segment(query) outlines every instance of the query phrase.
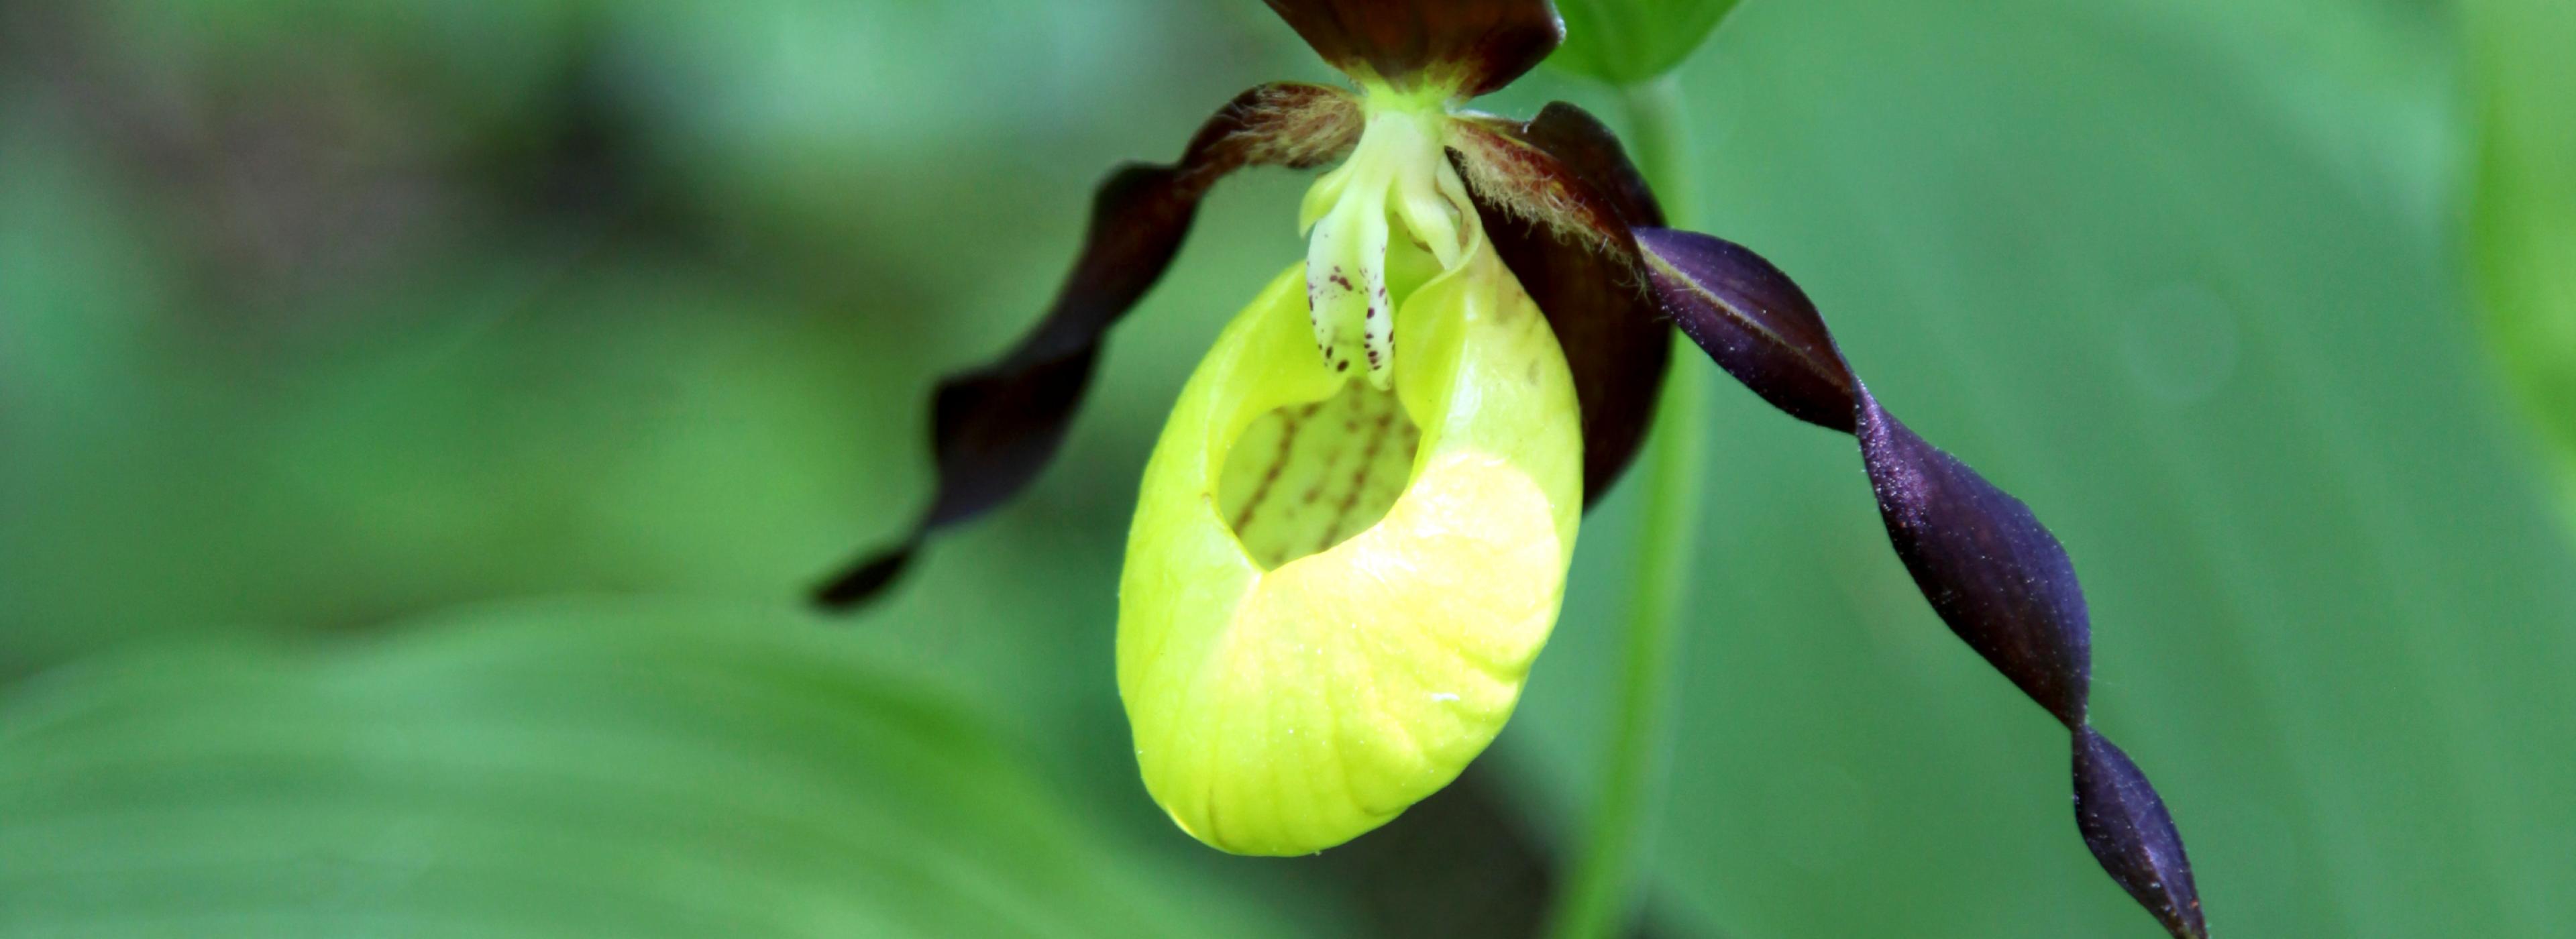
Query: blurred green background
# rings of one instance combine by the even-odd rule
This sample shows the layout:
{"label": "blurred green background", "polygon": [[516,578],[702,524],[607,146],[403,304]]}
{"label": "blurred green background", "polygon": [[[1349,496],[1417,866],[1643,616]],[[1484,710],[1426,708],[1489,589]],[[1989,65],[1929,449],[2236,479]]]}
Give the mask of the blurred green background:
{"label": "blurred green background", "polygon": [[[1000,350],[1041,308],[1077,244],[1090,185],[1120,159],[1167,159],[1213,107],[1258,80],[1332,76],[1253,0],[380,0],[0,0],[0,935],[1521,935],[1533,928],[1591,801],[1637,513],[1631,486],[1588,518],[1564,615],[1513,726],[1460,784],[1379,833],[1310,860],[1230,859],[1174,831],[1136,783],[1111,671],[1116,572],[1136,480],[1167,403],[1225,318],[1302,246],[1291,225],[1300,176],[1256,171],[1220,187],[1175,269],[1119,334],[1061,460],[1024,500],[933,548],[891,601],[848,623],[802,613],[799,591],[860,548],[895,534],[929,492],[922,395],[938,374]],[[2214,930],[2232,936],[2576,935],[2576,710],[2563,687],[2576,661],[2576,72],[2576,7],[2553,0],[1750,0],[1679,72],[1696,120],[1698,217],[1798,276],[1888,406],[2034,505],[2073,552],[2096,613],[2094,718],[2151,772],[2183,826]],[[2069,820],[2064,736],[1936,622],[1887,548],[1850,441],[1792,422],[1723,382],[1678,713],[1641,931],[1658,936],[2140,936],[2156,930],[2093,866]],[[1608,88],[1546,68],[1479,106],[1521,116],[1556,98],[1617,118]]]}

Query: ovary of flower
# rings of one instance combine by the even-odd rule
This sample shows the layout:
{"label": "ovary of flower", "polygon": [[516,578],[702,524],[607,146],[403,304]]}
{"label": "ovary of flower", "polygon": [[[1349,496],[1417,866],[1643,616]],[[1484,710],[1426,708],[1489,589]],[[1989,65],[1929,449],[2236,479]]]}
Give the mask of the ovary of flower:
{"label": "ovary of flower", "polygon": [[1397,227],[1448,271],[1465,263],[1468,245],[1478,240],[1478,223],[1462,181],[1447,160],[1440,134],[1445,118],[1407,102],[1373,98],[1371,116],[1349,160],[1317,180],[1302,202],[1300,224],[1309,239],[1306,278],[1309,324],[1328,368],[1346,372],[1357,350],[1373,388],[1388,389],[1394,371],[1394,310],[1386,269],[1391,228]]}

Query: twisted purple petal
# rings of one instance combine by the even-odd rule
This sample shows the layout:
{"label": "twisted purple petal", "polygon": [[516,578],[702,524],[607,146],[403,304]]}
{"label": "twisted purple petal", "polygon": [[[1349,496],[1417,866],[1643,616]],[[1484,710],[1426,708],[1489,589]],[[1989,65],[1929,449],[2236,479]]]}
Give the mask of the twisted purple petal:
{"label": "twisted purple petal", "polygon": [[[1677,326],[1730,374],[1785,413],[1820,426],[1849,433],[1854,429],[1856,383],[1813,304],[1784,274],[1749,250],[1722,240],[1671,229],[1640,228],[1635,233],[1642,247],[1663,263],[1648,263],[1654,289]],[[1688,271],[1675,267],[1674,257],[1694,260]]]}
{"label": "twisted purple petal", "polygon": [[1998,489],[1957,459],[1925,442],[1863,392],[1859,398],[1861,416],[1857,435],[1891,542],[1927,599],[1954,632],[2070,729],[2084,724],[2089,680],[2089,617],[2072,565],[2062,547],[2021,501]]}
{"label": "twisted purple petal", "polygon": [[816,589],[814,600],[825,607],[846,608],[867,601],[889,586],[932,531],[979,516],[1024,489],[1054,456],[1084,394],[1106,334],[1158,279],[1179,250],[1200,201],[1216,181],[1237,168],[1258,164],[1316,166],[1348,150],[1360,130],[1359,108],[1348,93],[1316,84],[1274,83],[1245,91],[1208,119],[1173,165],[1127,164],[1113,173],[1097,191],[1085,245],[1048,312],[1026,336],[998,360],[942,379],[934,395],[932,433],[938,484],[935,499],[900,543],[858,560]]}
{"label": "twisted purple petal", "polygon": [[2206,939],[2207,931],[2185,849],[2161,799],[2134,763],[2087,724],[2090,637],[2088,613],[2073,567],[2063,548],[2022,502],[1999,489],[1959,460],[1924,441],[1883,409],[1842,359],[1812,302],[1777,268],[1740,246],[1700,233],[1641,227],[1635,232],[1664,312],[1724,369],[1771,404],[1802,420],[1856,435],[1892,545],[1932,607],[1953,632],[2069,729],[2072,739],[2075,801],[2079,830],[2103,869],[2177,938]]}
{"label": "twisted purple petal", "polygon": [[2176,936],[2204,937],[2208,934],[2187,855],[2164,803],[2141,772],[2121,750],[2087,726],[2076,733],[2074,749],[2075,813],[2087,846],[2112,877]]}

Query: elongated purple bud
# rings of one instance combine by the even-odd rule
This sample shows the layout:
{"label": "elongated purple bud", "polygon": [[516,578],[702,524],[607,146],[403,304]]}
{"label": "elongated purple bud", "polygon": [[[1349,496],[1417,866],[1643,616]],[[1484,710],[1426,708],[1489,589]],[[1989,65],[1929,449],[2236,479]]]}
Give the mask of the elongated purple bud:
{"label": "elongated purple bud", "polygon": [[1881,407],[1841,356],[1814,305],[1786,275],[1747,249],[1704,234],[1656,228],[1635,230],[1662,308],[1715,362],[1768,402],[1801,420],[1855,434],[1893,547],[1932,607],[1953,632],[2069,729],[2072,738],[2074,794],[2079,830],[2103,869],[2176,937],[2206,939],[2207,930],[2182,842],[2160,797],[2134,763],[2088,725],[2090,618],[2073,566],[2062,546],[2027,507],[1954,457],[1924,441]]}

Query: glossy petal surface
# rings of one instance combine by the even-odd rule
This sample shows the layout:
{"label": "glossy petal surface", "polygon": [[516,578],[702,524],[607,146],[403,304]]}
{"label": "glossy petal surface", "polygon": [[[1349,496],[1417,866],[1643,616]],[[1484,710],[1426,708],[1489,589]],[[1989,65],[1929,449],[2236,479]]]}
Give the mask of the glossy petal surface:
{"label": "glossy petal surface", "polygon": [[1119,682],[1146,787],[1180,827],[1208,844],[1233,853],[1283,855],[1320,851],[1374,828],[1453,779],[1499,732],[1555,619],[1580,512],[1581,466],[1573,384],[1545,321],[1500,265],[1484,255],[1417,290],[1401,304],[1396,339],[1403,362],[1391,396],[1420,432],[1406,485],[1374,525],[1316,551],[1269,566],[1247,549],[1220,505],[1220,481],[1247,429],[1268,415],[1370,391],[1363,381],[1328,369],[1312,351],[1299,268],[1284,273],[1225,332],[1184,391],[1147,470],[1120,592]]}
{"label": "glossy petal surface", "polygon": [[1356,77],[1374,77],[1401,86],[1433,81],[1470,97],[1503,87],[1548,56],[1564,38],[1564,27],[1550,0],[1266,0],[1324,59]]}

